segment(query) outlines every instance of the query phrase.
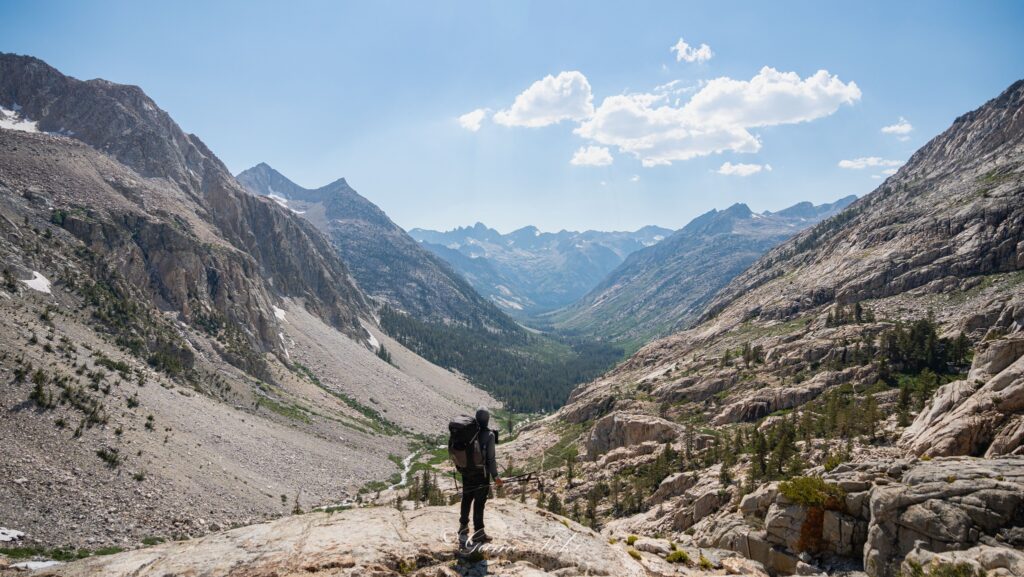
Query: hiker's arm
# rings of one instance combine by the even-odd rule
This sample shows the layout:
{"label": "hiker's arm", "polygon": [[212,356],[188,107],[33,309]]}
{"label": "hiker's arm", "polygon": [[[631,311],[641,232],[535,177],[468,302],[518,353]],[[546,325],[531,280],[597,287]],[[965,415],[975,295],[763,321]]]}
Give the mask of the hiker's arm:
{"label": "hiker's arm", "polygon": [[493,433],[489,433],[489,441],[487,444],[485,459],[485,463],[489,476],[493,479],[498,480],[499,478],[496,462],[496,456],[495,439]]}

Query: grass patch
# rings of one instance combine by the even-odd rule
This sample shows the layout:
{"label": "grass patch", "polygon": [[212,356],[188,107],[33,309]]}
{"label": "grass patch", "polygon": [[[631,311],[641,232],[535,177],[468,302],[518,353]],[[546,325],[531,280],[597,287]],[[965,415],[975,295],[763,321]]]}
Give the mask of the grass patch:
{"label": "grass patch", "polygon": [[403,429],[386,418],[375,409],[364,404],[347,394],[330,388],[324,385],[316,375],[307,367],[298,362],[294,364],[299,373],[307,378],[315,385],[338,399],[361,415],[366,421],[359,421],[365,426],[380,434],[389,435],[397,435],[405,433]]}
{"label": "grass patch", "polygon": [[21,560],[30,560],[36,558],[41,558],[50,559],[63,562],[69,562],[86,558],[95,555],[108,555],[121,552],[123,549],[116,547],[107,547],[98,549],[94,551],[83,549],[66,549],[60,548],[50,549],[35,547],[15,547],[13,548],[0,548],[0,553],[12,559]]}
{"label": "grass patch", "polygon": [[294,404],[282,404],[268,397],[259,396],[257,400],[257,406],[264,407],[273,412],[288,418],[305,423],[310,423],[311,421],[305,410]]}

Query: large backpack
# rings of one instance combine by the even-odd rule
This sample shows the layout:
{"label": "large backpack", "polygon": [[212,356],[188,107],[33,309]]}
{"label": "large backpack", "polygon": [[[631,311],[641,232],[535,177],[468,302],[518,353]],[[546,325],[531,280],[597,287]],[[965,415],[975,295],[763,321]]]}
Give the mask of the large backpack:
{"label": "large backpack", "polygon": [[482,432],[476,419],[467,415],[461,415],[452,419],[449,423],[449,433],[448,450],[450,458],[460,473],[472,468],[477,469],[484,469],[484,459],[480,444],[479,437]]}

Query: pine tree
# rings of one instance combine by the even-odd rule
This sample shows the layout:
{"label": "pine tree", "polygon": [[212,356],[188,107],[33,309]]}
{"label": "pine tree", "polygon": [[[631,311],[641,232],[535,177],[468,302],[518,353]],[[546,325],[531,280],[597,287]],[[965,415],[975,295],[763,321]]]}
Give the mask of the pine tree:
{"label": "pine tree", "polygon": [[925,368],[919,375],[917,380],[915,408],[920,411],[925,405],[935,390],[938,386],[938,377],[931,369]]}
{"label": "pine tree", "polygon": [[876,439],[880,419],[878,403],[874,395],[869,394],[865,400],[864,409],[864,422],[866,427],[866,431],[870,443],[874,443]]}
{"label": "pine tree", "polygon": [[548,500],[547,505],[547,510],[554,514],[561,515],[563,514],[563,509],[561,500],[558,497],[556,493],[552,492]]}
{"label": "pine tree", "polygon": [[765,478],[767,474],[767,442],[763,434],[756,429],[753,432],[753,438],[752,445],[753,455],[751,461],[751,475],[755,481]]}
{"label": "pine tree", "polygon": [[723,462],[720,467],[719,482],[723,487],[730,485],[732,482],[731,467],[725,462]]}

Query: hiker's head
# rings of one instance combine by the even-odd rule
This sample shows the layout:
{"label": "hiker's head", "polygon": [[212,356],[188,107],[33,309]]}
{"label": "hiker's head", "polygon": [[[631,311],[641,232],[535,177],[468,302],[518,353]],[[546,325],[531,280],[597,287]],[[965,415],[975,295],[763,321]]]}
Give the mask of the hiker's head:
{"label": "hiker's head", "polygon": [[487,428],[489,421],[489,411],[484,407],[480,407],[476,412],[475,417],[478,423],[481,428]]}

